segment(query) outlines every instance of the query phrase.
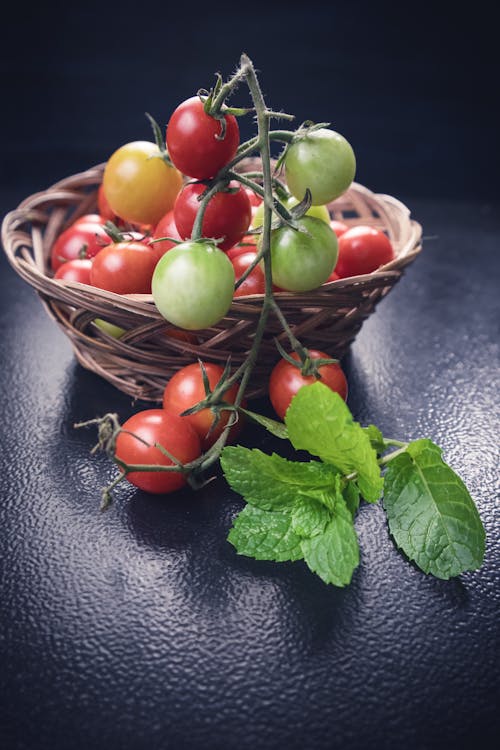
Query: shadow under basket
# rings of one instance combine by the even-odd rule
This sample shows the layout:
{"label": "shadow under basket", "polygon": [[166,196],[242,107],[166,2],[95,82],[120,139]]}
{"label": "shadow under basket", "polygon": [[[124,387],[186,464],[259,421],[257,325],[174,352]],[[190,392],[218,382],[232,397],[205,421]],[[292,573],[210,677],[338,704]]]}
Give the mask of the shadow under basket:
{"label": "shadow under basket", "polygon": [[[166,382],[178,369],[199,359],[224,365],[229,357],[234,369],[243,362],[251,346],[263,300],[262,294],[237,298],[224,318],[215,326],[185,337],[159,314],[151,295],[120,295],[79,283],[53,280],[50,265],[51,248],[57,236],[79,216],[96,210],[97,189],[102,182],[103,164],[60,181],[46,190],[30,196],[4,218],[2,226],[2,241],[8,260],[17,273],[36,290],[49,314],[70,339],[77,359],[82,366],[96,373],[133,398],[152,402],[160,402]],[[275,296],[292,330],[303,344],[340,358],[346,353],[363,323],[421,250],[421,226],[411,219],[409,209],[394,197],[374,193],[354,182],[347,192],[329,205],[331,217],[350,225],[370,225],[386,232],[394,247],[395,259],[371,274],[338,280],[306,293],[278,292]],[[264,395],[272,366],[279,358],[275,338],[288,350],[288,340],[277,318],[271,313],[246,395],[250,398]],[[110,336],[93,322],[97,317],[127,330],[119,340]]]}

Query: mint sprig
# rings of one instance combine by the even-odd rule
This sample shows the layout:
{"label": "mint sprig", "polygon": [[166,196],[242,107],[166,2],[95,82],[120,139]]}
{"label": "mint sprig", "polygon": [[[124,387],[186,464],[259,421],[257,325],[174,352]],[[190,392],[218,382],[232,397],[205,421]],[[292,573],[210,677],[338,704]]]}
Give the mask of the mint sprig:
{"label": "mint sprig", "polygon": [[[320,460],[290,461],[276,454],[268,455],[257,449],[225,447],[221,456],[222,469],[229,485],[246,499],[247,504],[236,518],[228,537],[238,553],[261,560],[294,561],[302,559],[324,582],[338,586],[348,585],[359,562],[359,546],[354,523],[361,497],[373,504],[384,491],[383,507],[387,515],[389,530],[397,546],[426,573],[445,579],[479,568],[485,553],[485,532],[475,504],[463,482],[443,460],[440,448],[425,438],[408,444],[385,439],[377,426],[361,427],[353,418],[345,402],[320,381],[302,388],[294,398],[285,416],[285,429],[278,436],[288,437],[295,450],[305,451]],[[387,448],[397,444],[398,449],[387,455]],[[276,435],[276,425],[270,420],[270,430]]]}

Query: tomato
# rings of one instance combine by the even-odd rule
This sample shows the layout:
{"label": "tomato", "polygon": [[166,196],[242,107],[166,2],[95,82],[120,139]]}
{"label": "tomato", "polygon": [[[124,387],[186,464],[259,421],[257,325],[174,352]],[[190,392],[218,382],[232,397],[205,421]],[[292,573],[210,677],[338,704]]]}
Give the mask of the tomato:
{"label": "tomato", "polygon": [[[198,362],[186,366],[177,371],[170,379],[165,388],[163,398],[163,408],[167,411],[178,415],[205,399],[205,391],[200,363]],[[203,451],[207,450],[215,442],[222,432],[232,414],[230,411],[221,411],[218,423],[211,429],[215,421],[215,415],[211,409],[207,408],[183,417],[192,427],[196,431],[201,443]],[[208,362],[203,362],[211,391],[219,382],[223,373],[223,368],[219,365]],[[242,420],[241,415],[237,422],[229,429],[228,442],[234,441],[242,429]],[[224,395],[222,400],[233,405],[238,389],[238,385],[234,384]]]}
{"label": "tomato", "polygon": [[92,265],[92,259],[83,258],[81,259],[75,259],[62,264],[58,269],[54,275],[54,279],[59,279],[87,284],[90,285],[90,273]]}
{"label": "tomato", "polygon": [[110,322],[100,318],[94,318],[93,323],[99,328],[110,336],[117,339],[121,338],[127,330]]}
{"label": "tomato", "polygon": [[244,185],[244,189],[250,201],[252,207],[257,207],[263,203],[262,197],[256,193],[250,188]]}
{"label": "tomato", "polygon": [[215,176],[223,166],[233,158],[239,145],[239,128],[236,118],[232,115],[224,115],[226,125],[224,137],[221,137],[222,133],[221,122],[204,112],[204,105],[198,96],[194,96],[181,103],[174,111],[169,120],[166,131],[166,144],[170,158],[179,171],[190,177],[202,180]]}
{"label": "tomato", "polygon": [[[234,297],[239,297],[249,295],[265,293],[265,276],[261,267],[257,264],[240,286],[234,290]],[[235,273],[236,280],[238,280],[257,256],[257,252],[253,251],[240,254],[233,258],[231,260]]]}
{"label": "tomato", "polygon": [[110,207],[105,194],[103,185],[101,184],[98,189],[97,198],[97,203],[99,212],[105,221],[111,221],[116,224],[118,221],[119,217],[117,217]]}
{"label": "tomato", "polygon": [[359,225],[351,228],[339,237],[339,256],[336,271],[341,278],[371,273],[379,267],[391,261],[394,257],[394,252],[391,242],[385,233],[372,227]]}
{"label": "tomato", "polygon": [[[157,443],[164,448],[182,464],[187,464],[201,455],[200,441],[195,431],[187,421],[162,409],[148,409],[135,414],[124,423],[116,441],[115,455],[120,460],[128,464],[153,466],[158,465],[167,466],[174,465],[174,462],[153,445]],[[144,491],[155,494],[168,494],[186,485],[186,475],[180,472],[136,471],[126,475],[127,480]]]}
{"label": "tomato", "polygon": [[[153,239],[164,237],[171,237],[175,239],[181,240],[175,221],[173,210],[169,210],[160,220],[153,231]],[[152,247],[158,255],[158,260],[166,252],[176,246],[177,243],[166,240],[160,242],[153,242]]]}
{"label": "tomato", "polygon": [[108,235],[102,226],[95,222],[77,222],[60,234],[53,246],[51,252],[51,267],[55,271],[64,263],[70,260],[81,258],[91,258],[98,254],[110,240]]}
{"label": "tomato", "polygon": [[[240,241],[246,233],[252,218],[252,213],[249,198],[239,183],[231,180],[228,191],[220,191],[210,199],[205,211],[202,226],[202,237],[224,240],[217,245],[222,250],[227,250]],[[199,197],[206,189],[205,185],[198,183],[188,183],[179,194],[174,204],[174,215],[176,226],[182,238],[186,239],[190,238],[197,213],[200,207]]]}
{"label": "tomato", "polygon": [[322,128],[311,132],[294,142],[288,147],[285,158],[285,172],[287,184],[290,191],[298,200],[302,200],[308,187],[312,195],[312,204],[317,205],[326,204],[343,194],[350,185],[354,178],[356,169],[356,162],[354,153],[350,144],[342,135],[329,129]]}
{"label": "tomato", "polygon": [[100,252],[93,262],[90,276],[91,284],[99,288],[119,294],[150,294],[152,277],[157,263],[157,256],[150,246],[138,241],[125,241],[110,244]]}
{"label": "tomato", "polygon": [[316,218],[307,216],[302,218],[297,222],[304,231],[299,231],[285,225],[271,232],[271,252],[272,276],[274,284],[286,291],[309,291],[318,287],[326,281],[333,270],[337,259],[337,237],[326,223]]}
{"label": "tomato", "polygon": [[[303,375],[300,369],[282,357],[272,370],[268,386],[269,396],[273,407],[279,418],[283,419],[293,397],[303,386],[316,382],[317,378],[312,375]],[[347,380],[340,364],[333,363],[319,367],[319,372],[321,376],[320,381],[337,393],[346,401],[348,388]],[[327,354],[318,350],[309,349],[308,352],[311,359],[323,359],[332,358]],[[300,363],[299,357],[295,352],[291,354],[293,359]]]}
{"label": "tomato", "polygon": [[239,255],[246,253],[250,251],[255,252],[257,251],[257,247],[258,235],[245,235],[239,243],[231,248],[226,252],[227,256],[232,260]]}
{"label": "tomato", "polygon": [[[330,223],[330,215],[327,207],[323,205],[317,206],[312,205],[307,211],[305,215],[314,217],[322,220],[328,224]],[[254,229],[263,225],[264,209],[264,205],[262,202],[254,212],[251,224]],[[299,204],[295,197],[291,197],[285,201],[281,201],[288,210]],[[273,214],[273,219],[275,218],[275,214]]]}
{"label": "tomato", "polygon": [[332,219],[330,222],[330,227],[335,233],[338,238],[349,229],[348,225],[341,221]]}
{"label": "tomato", "polygon": [[340,279],[340,277],[336,271],[334,270],[330,275],[325,283],[335,281]]}
{"label": "tomato", "polygon": [[199,330],[215,325],[227,313],[233,298],[235,277],[233,267],[228,257],[212,243],[205,241],[188,241],[178,245],[163,255],[156,267],[152,282],[152,292],[154,301],[159,311],[168,321],[181,328],[191,330]]}
{"label": "tomato", "polygon": [[85,214],[75,219],[71,226],[75,227],[76,226],[81,224],[96,223],[101,225],[105,225],[104,224],[106,220],[102,215],[95,213],[90,214]]}
{"label": "tomato", "polygon": [[105,197],[112,212],[127,222],[154,225],[171,209],[182,185],[182,176],[176,169],[165,162],[157,145],[147,141],[137,141],[126,144],[115,151],[106,164],[103,177],[103,188]]}

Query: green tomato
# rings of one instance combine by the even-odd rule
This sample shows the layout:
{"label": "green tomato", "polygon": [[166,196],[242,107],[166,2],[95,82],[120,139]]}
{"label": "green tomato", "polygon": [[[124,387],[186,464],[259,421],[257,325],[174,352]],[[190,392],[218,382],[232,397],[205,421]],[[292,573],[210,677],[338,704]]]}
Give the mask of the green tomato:
{"label": "green tomato", "polygon": [[211,242],[189,240],[178,245],[164,254],[156,266],[152,280],[152,295],[159,312],[169,321],[178,327],[189,330],[200,330],[216,324],[227,313],[233,298],[235,278],[233,266],[227,255]]}
{"label": "green tomato", "polygon": [[285,225],[271,232],[271,252],[272,274],[273,283],[280,288],[287,291],[305,292],[317,288],[326,281],[334,269],[338,255],[338,244],[336,235],[326,223],[314,217],[304,216],[297,222],[302,232]]}
{"label": "green tomato", "polygon": [[312,192],[312,205],[322,205],[334,200],[346,191],[354,179],[356,168],[356,162],[354,152],[348,141],[340,134],[329,129],[323,128],[309,133],[289,146],[285,158],[285,171],[287,184],[290,191],[299,201],[303,199],[307,188]]}
{"label": "green tomato", "polygon": [[[327,206],[323,205],[319,205],[317,206],[311,206],[307,211],[305,215],[315,217],[330,225],[331,218]],[[257,228],[263,224],[264,206],[262,202],[256,209],[253,215],[252,222],[252,227]],[[282,202],[288,210],[299,204],[295,197],[290,196],[287,200],[282,201]]]}
{"label": "green tomato", "polygon": [[119,339],[126,332],[125,329],[100,318],[95,318],[93,321],[94,324],[106,333],[114,338]]}

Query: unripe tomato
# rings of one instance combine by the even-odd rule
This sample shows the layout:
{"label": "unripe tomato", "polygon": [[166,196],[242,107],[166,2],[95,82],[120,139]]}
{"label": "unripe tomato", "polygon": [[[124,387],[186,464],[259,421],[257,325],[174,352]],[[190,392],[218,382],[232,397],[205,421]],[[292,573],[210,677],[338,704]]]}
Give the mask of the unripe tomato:
{"label": "unripe tomato", "polygon": [[[186,366],[177,371],[170,379],[165,388],[163,398],[163,408],[168,412],[179,415],[186,410],[203,400],[206,396],[200,364],[198,362]],[[206,450],[216,442],[230,418],[231,412],[221,410],[219,422],[215,425],[215,415],[211,409],[206,408],[181,418],[187,421],[196,432],[201,442],[202,450]],[[223,373],[223,368],[219,365],[208,362],[203,362],[211,391],[219,382]],[[239,386],[235,384],[225,392],[222,400],[230,404],[234,403]],[[241,430],[242,422],[241,418],[231,427],[228,437],[228,442],[233,442]]]}
{"label": "unripe tomato", "polygon": [[391,261],[394,257],[394,252],[391,242],[385,233],[372,227],[359,225],[351,228],[339,237],[339,256],[335,270],[339,277],[343,278],[371,273],[381,266]]}
{"label": "unripe tomato", "polygon": [[[227,250],[240,241],[246,233],[252,218],[251,204],[245,191],[237,181],[231,181],[227,190],[223,190],[215,194],[209,201],[204,214],[202,226],[202,237],[224,240],[217,245],[222,250]],[[180,235],[186,240],[191,237],[193,227],[200,205],[198,198],[206,189],[205,185],[198,183],[190,183],[185,186],[176,199],[174,207],[174,216],[176,225]]]}
{"label": "unripe tomato", "polygon": [[228,257],[212,243],[205,241],[187,241],[166,252],[157,264],[152,281],[152,292],[154,301],[159,311],[168,321],[181,328],[189,330],[200,330],[215,325],[229,310],[233,298],[235,277],[233,267]]}
{"label": "unripe tomato", "polygon": [[[327,206],[323,205],[319,205],[317,206],[311,205],[304,215],[311,216],[320,219],[330,225],[330,215]],[[254,211],[251,225],[254,229],[263,225],[264,209],[264,204],[261,201],[261,203]],[[285,207],[289,210],[298,204],[297,198],[291,197],[288,200],[282,201]]]}
{"label": "unripe tomato", "polygon": [[[175,465],[171,459],[154,446],[158,444],[164,448],[182,464],[190,463],[201,455],[200,441],[195,431],[187,421],[177,415],[171,414],[162,409],[148,409],[135,414],[124,423],[116,441],[115,456],[128,465],[167,466]],[[128,473],[125,478],[134,485],[147,492],[155,494],[167,494],[186,485],[186,474],[176,471],[161,472],[155,471],[138,471]]]}
{"label": "unripe tomato", "polygon": [[[304,386],[315,382],[319,379],[311,375],[306,376],[301,373],[301,369],[282,357],[272,370],[268,385],[269,396],[274,409],[279,418],[283,420],[286,412],[294,395]],[[347,380],[343,371],[339,364],[331,363],[320,367],[319,372],[321,376],[320,381],[337,393],[346,401],[348,389]],[[318,350],[309,349],[308,352],[311,359],[325,359],[332,358],[327,354]],[[290,356],[300,364],[300,357],[294,352]]]}
{"label": "unripe tomato", "polygon": [[167,126],[166,135],[166,143],[170,158],[179,171],[190,177],[202,180],[212,178],[228,162],[235,156],[239,143],[239,128],[236,118],[232,115],[225,115],[226,130],[223,138],[221,124],[216,118],[207,114],[204,110],[204,106],[199,97],[195,96],[188,99],[180,104],[173,113]]}
{"label": "unripe tomato", "polygon": [[115,151],[109,159],[104,170],[103,183],[104,194],[112,212],[127,222],[141,224],[154,225],[171,209],[182,186],[182,176],[179,171],[165,162],[157,145],[147,141],[137,141],[126,144]]}
{"label": "unripe tomato", "polygon": [[299,201],[303,199],[307,188],[311,191],[313,205],[327,204],[343,194],[350,185],[355,176],[356,164],[355,156],[351,146],[343,136],[336,132],[325,128],[321,128],[306,135],[290,145],[285,156],[285,171],[287,184],[290,191]]}

